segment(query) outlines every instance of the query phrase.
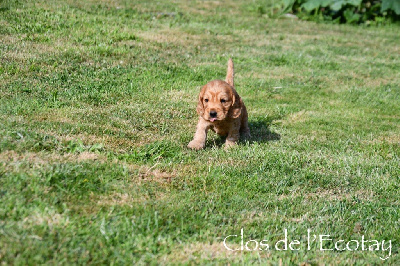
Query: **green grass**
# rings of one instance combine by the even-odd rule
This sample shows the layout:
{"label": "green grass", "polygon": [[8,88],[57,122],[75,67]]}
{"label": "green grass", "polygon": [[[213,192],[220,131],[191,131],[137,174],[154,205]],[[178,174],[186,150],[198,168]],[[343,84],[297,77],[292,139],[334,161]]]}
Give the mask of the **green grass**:
{"label": "green grass", "polygon": [[[309,251],[305,245],[308,228],[316,235],[328,234],[335,240],[371,239],[393,241],[392,253],[386,264],[399,264],[400,227],[399,198],[400,160],[400,63],[398,25],[371,27],[325,24],[276,18],[272,16],[276,1],[163,1],[158,2],[117,0],[89,1],[0,1],[0,260],[6,264],[122,264],[139,263],[302,264],[381,264],[380,256],[387,256],[387,251],[321,251],[315,242]],[[210,133],[205,150],[197,152],[185,148],[194,133],[197,120],[195,106],[200,87],[212,79],[224,78],[228,57],[233,57],[236,71],[236,88],[247,106],[252,138],[227,151],[222,146],[223,140]],[[300,251],[227,251],[222,242],[229,235],[239,234],[243,227],[246,239],[267,240],[273,244],[284,237],[284,228],[288,229],[289,241],[297,239],[302,243]],[[230,246],[240,247],[240,238],[230,238]],[[333,243],[326,242],[324,248],[333,248]],[[267,15],[260,15],[261,6]]]}

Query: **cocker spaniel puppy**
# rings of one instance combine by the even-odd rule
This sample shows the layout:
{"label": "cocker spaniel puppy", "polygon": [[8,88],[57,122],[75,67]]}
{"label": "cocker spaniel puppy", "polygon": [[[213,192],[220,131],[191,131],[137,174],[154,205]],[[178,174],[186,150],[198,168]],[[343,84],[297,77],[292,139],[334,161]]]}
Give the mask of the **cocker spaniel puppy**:
{"label": "cocker spaniel puppy", "polygon": [[212,130],[221,136],[227,136],[225,144],[228,147],[235,145],[239,138],[241,133],[247,137],[250,137],[250,131],[248,125],[248,116],[246,108],[242,100],[235,90],[234,87],[234,69],[232,59],[229,59],[227,72],[226,81],[218,80],[214,80],[203,86],[199,95],[197,108],[196,110],[200,117],[197,126],[196,132],[192,141],[188,144],[188,148],[194,149],[198,150],[204,148],[206,140],[207,132],[210,128]]}

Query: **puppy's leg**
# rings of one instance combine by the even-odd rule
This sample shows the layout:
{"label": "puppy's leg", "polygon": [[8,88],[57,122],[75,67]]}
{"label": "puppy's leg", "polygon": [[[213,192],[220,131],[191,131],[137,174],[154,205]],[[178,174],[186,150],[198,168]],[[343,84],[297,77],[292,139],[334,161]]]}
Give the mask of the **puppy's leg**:
{"label": "puppy's leg", "polygon": [[241,130],[241,132],[244,138],[247,139],[251,138],[250,130],[247,123],[246,123],[243,128],[243,130]]}
{"label": "puppy's leg", "polygon": [[236,144],[239,139],[240,135],[239,128],[240,130],[240,121],[238,121],[239,123],[235,123],[230,129],[228,135],[226,139],[225,146],[225,148],[228,148],[232,146],[236,145]]}
{"label": "puppy's leg", "polygon": [[240,129],[240,133],[246,138],[251,138],[250,131],[248,124],[248,116],[247,111],[244,107],[244,112],[241,123]]}
{"label": "puppy's leg", "polygon": [[196,132],[192,141],[190,142],[189,143],[187,147],[193,149],[199,150],[204,148],[205,146],[206,139],[207,135],[207,132],[209,128],[209,125],[206,123],[200,118],[200,119],[197,125]]}

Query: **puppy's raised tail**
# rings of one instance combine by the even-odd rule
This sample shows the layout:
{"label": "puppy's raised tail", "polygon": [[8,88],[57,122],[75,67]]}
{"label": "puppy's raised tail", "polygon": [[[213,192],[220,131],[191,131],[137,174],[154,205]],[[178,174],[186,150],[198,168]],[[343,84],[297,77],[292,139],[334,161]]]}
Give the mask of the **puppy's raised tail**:
{"label": "puppy's raised tail", "polygon": [[233,60],[230,58],[228,61],[228,66],[226,78],[226,82],[233,87],[234,87],[234,67]]}

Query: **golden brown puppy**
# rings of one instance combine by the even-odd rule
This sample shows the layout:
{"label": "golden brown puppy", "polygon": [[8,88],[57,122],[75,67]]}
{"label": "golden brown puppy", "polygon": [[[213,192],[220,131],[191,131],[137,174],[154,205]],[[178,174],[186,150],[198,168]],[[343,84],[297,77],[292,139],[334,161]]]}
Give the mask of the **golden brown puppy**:
{"label": "golden brown puppy", "polygon": [[200,149],[204,148],[206,140],[207,132],[210,129],[222,136],[227,136],[225,144],[228,147],[236,144],[241,133],[248,137],[250,136],[250,131],[248,125],[248,116],[246,108],[242,100],[235,90],[234,87],[234,71],[232,58],[228,60],[228,68],[226,77],[226,81],[216,80],[210,82],[203,86],[199,95],[198,104],[196,110],[200,117],[197,125],[197,129],[193,139],[188,145],[189,148],[194,149]]}

